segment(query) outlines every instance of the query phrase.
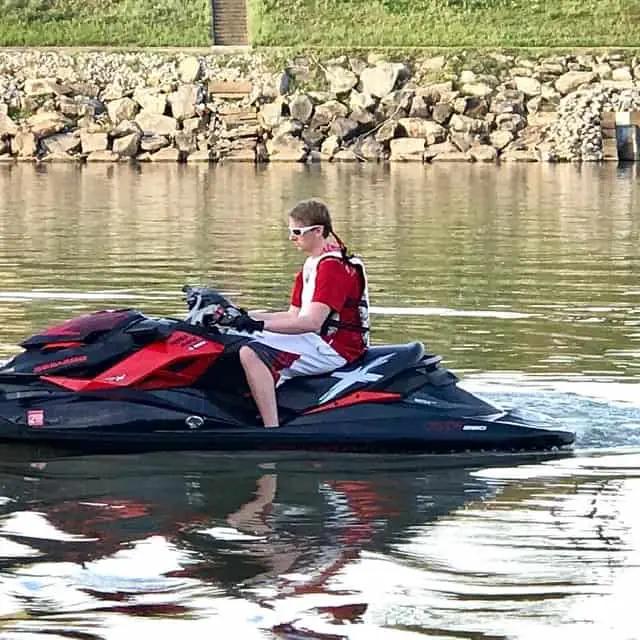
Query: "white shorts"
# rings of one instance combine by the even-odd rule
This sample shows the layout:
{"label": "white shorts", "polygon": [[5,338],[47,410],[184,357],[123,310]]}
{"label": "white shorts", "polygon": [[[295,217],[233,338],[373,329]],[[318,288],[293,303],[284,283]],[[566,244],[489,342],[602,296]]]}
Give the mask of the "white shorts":
{"label": "white shorts", "polygon": [[345,365],[348,361],[336,352],[331,346],[316,333],[288,334],[264,331],[251,333],[252,342],[247,345],[253,349],[273,372],[278,385],[293,377],[300,376],[317,375],[333,371]]}

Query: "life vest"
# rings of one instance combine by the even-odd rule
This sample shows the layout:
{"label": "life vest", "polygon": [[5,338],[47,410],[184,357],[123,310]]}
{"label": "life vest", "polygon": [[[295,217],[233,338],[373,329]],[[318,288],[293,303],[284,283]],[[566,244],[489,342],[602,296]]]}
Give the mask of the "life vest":
{"label": "life vest", "polygon": [[362,334],[365,347],[369,346],[370,323],[369,318],[369,306],[368,283],[364,262],[356,256],[345,258],[340,251],[328,251],[317,257],[310,256],[305,261],[302,272],[302,279],[303,283],[301,297],[302,311],[312,302],[315,288],[319,262],[327,258],[337,258],[356,268],[360,275],[363,287],[360,299],[356,300],[347,299],[345,306],[358,308],[361,325],[357,326],[349,323],[341,322],[339,313],[335,311],[331,313],[321,328],[320,335],[329,337],[340,329],[356,331]]}

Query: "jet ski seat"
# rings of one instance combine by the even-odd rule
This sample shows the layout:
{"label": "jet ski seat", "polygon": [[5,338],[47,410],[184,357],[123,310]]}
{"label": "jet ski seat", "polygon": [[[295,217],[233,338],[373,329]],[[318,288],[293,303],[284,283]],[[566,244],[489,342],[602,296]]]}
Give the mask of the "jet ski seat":
{"label": "jet ski seat", "polygon": [[381,357],[393,354],[398,360],[402,362],[403,368],[415,365],[424,357],[425,351],[422,342],[416,341],[405,343],[371,347],[355,362],[345,366],[340,370],[347,370],[356,366],[361,366],[366,365]]}

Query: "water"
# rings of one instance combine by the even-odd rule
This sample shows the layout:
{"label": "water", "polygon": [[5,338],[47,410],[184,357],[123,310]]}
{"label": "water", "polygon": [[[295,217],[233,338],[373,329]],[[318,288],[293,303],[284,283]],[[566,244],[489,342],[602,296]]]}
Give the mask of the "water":
{"label": "water", "polygon": [[334,211],[335,225],[348,244],[367,258],[374,306],[374,342],[423,341],[463,378],[466,387],[493,399],[550,414],[577,432],[576,450],[571,456],[393,456],[187,453],[62,458],[46,451],[0,444],[0,638],[122,638],[149,633],[255,638],[423,638],[524,639],[580,637],[634,640],[640,637],[632,615],[640,569],[640,382],[640,195],[636,168],[557,166],[269,166],[169,167],[0,165],[0,359],[14,354],[19,340],[48,324],[91,309],[136,306],[152,314],[181,315],[184,311],[179,291],[183,283],[213,283],[244,307],[272,309],[286,305],[292,277],[301,260],[286,240],[286,209],[299,199],[316,195],[326,200]]}

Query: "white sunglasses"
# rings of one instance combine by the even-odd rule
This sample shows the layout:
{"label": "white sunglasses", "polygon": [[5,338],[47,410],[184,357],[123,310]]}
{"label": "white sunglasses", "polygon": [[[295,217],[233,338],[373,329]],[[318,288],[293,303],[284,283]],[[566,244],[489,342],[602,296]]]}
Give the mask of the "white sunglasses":
{"label": "white sunglasses", "polygon": [[322,228],[322,225],[310,225],[312,226],[296,227],[289,227],[289,236],[300,237],[309,231],[318,228]]}

